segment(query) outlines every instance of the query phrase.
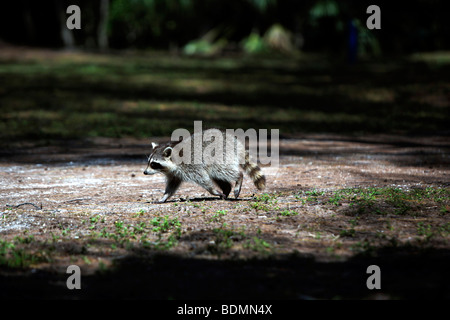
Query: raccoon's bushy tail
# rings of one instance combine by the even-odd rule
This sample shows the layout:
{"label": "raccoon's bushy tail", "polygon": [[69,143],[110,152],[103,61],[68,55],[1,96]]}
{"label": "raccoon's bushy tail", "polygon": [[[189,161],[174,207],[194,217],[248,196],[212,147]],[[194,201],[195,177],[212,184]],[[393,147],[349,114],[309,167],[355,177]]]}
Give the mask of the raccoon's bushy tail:
{"label": "raccoon's bushy tail", "polygon": [[265,187],[266,183],[266,179],[262,172],[260,168],[257,164],[251,162],[250,159],[248,152],[246,152],[245,155],[245,162],[241,166],[244,170],[250,177],[253,181],[255,185],[259,190],[263,190]]}

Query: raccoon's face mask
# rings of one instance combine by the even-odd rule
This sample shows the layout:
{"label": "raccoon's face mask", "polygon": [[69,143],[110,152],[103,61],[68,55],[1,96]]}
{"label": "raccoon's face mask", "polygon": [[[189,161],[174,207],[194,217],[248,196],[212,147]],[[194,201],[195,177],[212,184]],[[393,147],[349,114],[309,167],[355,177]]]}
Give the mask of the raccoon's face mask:
{"label": "raccoon's face mask", "polygon": [[160,171],[156,169],[154,165],[154,163],[150,163],[149,161],[147,168],[146,168],[143,173],[146,175],[152,175],[159,172]]}
{"label": "raccoon's face mask", "polygon": [[163,172],[166,168],[165,163],[169,161],[172,153],[172,147],[167,147],[162,150],[163,146],[161,147],[156,143],[152,142],[152,154],[148,158],[148,163],[147,167],[143,173],[146,175],[151,175],[156,173]]}

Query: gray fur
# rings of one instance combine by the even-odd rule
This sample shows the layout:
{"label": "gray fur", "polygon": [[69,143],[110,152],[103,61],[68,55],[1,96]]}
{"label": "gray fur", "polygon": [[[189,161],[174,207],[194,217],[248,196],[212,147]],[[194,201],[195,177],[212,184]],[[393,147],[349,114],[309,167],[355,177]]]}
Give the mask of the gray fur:
{"label": "gray fur", "polygon": [[[159,202],[164,202],[176,192],[182,182],[192,182],[202,187],[212,194],[220,197],[225,200],[231,191],[233,183],[235,185],[234,190],[235,199],[239,196],[243,180],[243,174],[240,169],[241,167],[252,179],[259,190],[265,189],[265,178],[260,169],[257,165],[251,162],[249,156],[241,142],[232,135],[228,135],[224,132],[216,129],[210,129],[202,132],[204,134],[210,133],[215,134],[223,139],[222,157],[215,158],[215,153],[210,157],[203,153],[202,154],[201,162],[197,163],[195,161],[194,149],[196,138],[199,133],[195,133],[185,140],[178,142],[171,142],[160,145],[156,143],[152,143],[152,152],[148,159],[148,165],[143,174],[149,175],[157,173],[163,173],[166,177],[166,186],[164,195]],[[201,151],[205,150],[215,139],[201,142]],[[184,152],[191,150],[190,154],[181,154],[180,149]],[[220,146],[219,139],[217,146]],[[219,152],[216,156],[220,156]],[[220,191],[216,188],[219,187]]]}

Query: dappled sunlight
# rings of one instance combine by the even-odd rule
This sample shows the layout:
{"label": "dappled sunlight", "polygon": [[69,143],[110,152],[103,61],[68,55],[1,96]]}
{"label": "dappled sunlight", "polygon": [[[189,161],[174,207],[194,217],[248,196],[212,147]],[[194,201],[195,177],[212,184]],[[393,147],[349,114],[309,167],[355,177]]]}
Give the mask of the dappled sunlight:
{"label": "dappled sunlight", "polygon": [[[247,284],[241,297],[298,297],[331,298],[342,295],[348,298],[374,297],[357,283],[355,270],[363,269],[375,259],[394,272],[391,281],[397,286],[385,292],[387,297],[423,297],[423,288],[430,284],[440,291],[441,283],[431,274],[412,290],[401,289],[405,282],[403,267],[430,257],[444,270],[448,250],[449,226],[447,220],[449,209],[448,168],[449,156],[447,104],[444,100],[448,88],[445,70],[434,71],[400,63],[396,68],[373,63],[362,64],[357,70],[323,63],[318,57],[251,61],[237,57],[206,59],[128,53],[124,56],[58,52],[40,52],[34,57],[25,55],[12,61],[0,53],[0,91],[1,183],[0,266],[14,271],[14,278],[0,276],[8,289],[24,279],[18,274],[38,270],[49,286],[46,298],[66,288],[55,281],[69,263],[81,266],[85,283],[95,290],[82,292],[87,297],[109,293],[103,280],[115,278],[122,288],[128,288],[130,273],[152,283],[152,289],[137,293],[141,297],[186,298],[187,286],[191,297],[205,297],[196,280],[210,279],[231,291],[236,287],[228,279]],[[196,120],[202,120],[203,128],[280,129],[280,167],[261,166],[267,178],[267,189],[261,193],[254,189],[250,179],[245,177],[240,199],[220,200],[194,185],[184,184],[177,195],[164,204],[153,203],[165,189],[162,174],[149,177],[143,174],[152,141],[166,142],[175,128],[185,128],[191,131]],[[168,271],[172,280],[189,271],[190,278],[179,287],[177,281],[167,280]],[[259,274],[265,282],[254,291],[254,274]],[[428,265],[417,264],[418,272],[426,273]],[[33,278],[31,286],[39,287],[39,278]],[[404,82],[403,72],[409,72],[408,81]],[[429,80],[440,84],[436,89]]]}
{"label": "dappled sunlight", "polygon": [[[396,69],[377,74],[373,65],[362,66],[357,70],[342,70],[331,65],[325,72],[318,59],[305,57],[276,60],[269,64],[269,60],[254,61],[237,58],[220,58],[205,60],[197,58],[168,57],[160,54],[119,56],[78,53],[37,51],[35,61],[28,57],[11,61],[3,54],[0,72],[3,76],[0,99],[3,109],[0,125],[4,144],[19,139],[100,136],[118,137],[125,136],[166,135],[178,127],[190,127],[194,119],[204,119],[213,127],[262,127],[279,128],[282,133],[303,132],[392,132],[427,132],[433,130],[446,130],[448,86],[440,72],[423,70],[416,76],[410,72],[411,84],[395,80],[405,69],[409,70],[416,66],[399,64]],[[442,84],[437,89],[429,90],[432,79]],[[427,71],[432,78],[423,83]],[[169,120],[164,127],[158,124],[162,120]],[[367,81],[355,81],[363,76]],[[388,88],[383,79],[391,84]]]}
{"label": "dappled sunlight", "polygon": [[[7,1],[0,18],[0,297],[10,299],[142,299],[173,300],[165,313],[219,315],[219,307],[192,307],[184,299],[261,299],[274,316],[298,314],[298,303],[283,303],[280,307],[270,300],[375,299],[446,299],[450,297],[450,139],[450,42],[447,16],[443,0],[376,3],[328,0],[253,0],[239,1],[151,0],[45,1]],[[260,313],[259,304],[221,304],[226,314]]]}

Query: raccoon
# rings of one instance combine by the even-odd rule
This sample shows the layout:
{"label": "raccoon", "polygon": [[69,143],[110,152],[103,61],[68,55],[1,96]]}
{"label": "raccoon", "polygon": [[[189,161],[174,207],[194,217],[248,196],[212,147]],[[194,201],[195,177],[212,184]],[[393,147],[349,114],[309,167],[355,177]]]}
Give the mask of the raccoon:
{"label": "raccoon", "polygon": [[[166,177],[166,186],[164,195],[158,202],[163,203],[174,194],[182,182],[192,182],[204,188],[210,193],[223,199],[227,199],[234,182],[234,197],[238,199],[243,181],[243,174],[240,168],[248,174],[253,181],[258,190],[265,189],[266,180],[259,166],[252,162],[249,155],[244,146],[235,136],[215,128],[195,133],[185,140],[160,144],[152,142],[152,151],[148,159],[148,165],[144,172],[145,176],[157,173],[163,173]],[[215,137],[209,140],[203,137]],[[201,158],[195,158],[200,154]]]}

